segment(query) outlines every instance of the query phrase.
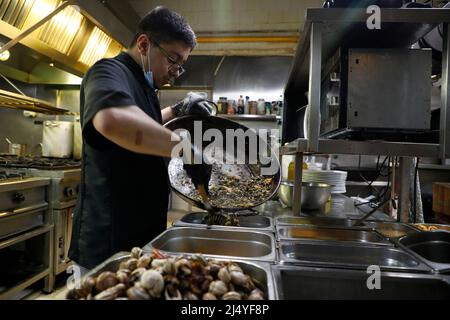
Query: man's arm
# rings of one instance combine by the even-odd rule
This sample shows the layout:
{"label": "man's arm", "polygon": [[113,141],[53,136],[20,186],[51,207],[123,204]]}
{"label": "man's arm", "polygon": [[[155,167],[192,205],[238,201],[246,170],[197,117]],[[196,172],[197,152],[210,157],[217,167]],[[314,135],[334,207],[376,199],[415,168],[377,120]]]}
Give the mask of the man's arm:
{"label": "man's arm", "polygon": [[171,107],[167,107],[161,110],[162,117],[162,122],[165,123],[175,118],[176,117]]}
{"label": "man's arm", "polygon": [[123,107],[112,107],[101,110],[93,117],[93,124],[96,130],[109,140],[128,150],[139,153],[169,157],[171,156],[172,149],[181,139],[176,135],[176,141],[171,141],[172,132],[161,125],[142,111],[138,106],[125,106]]}

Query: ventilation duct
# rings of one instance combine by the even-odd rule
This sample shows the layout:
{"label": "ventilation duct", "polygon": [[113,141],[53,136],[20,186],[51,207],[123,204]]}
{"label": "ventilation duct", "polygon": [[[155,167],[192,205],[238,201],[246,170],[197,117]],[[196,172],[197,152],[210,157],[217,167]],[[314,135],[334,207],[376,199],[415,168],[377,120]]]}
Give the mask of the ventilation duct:
{"label": "ventilation duct", "polygon": [[90,66],[105,56],[112,41],[112,39],[102,31],[99,28],[95,27],[90,36],[86,46],[83,51],[78,61],[88,66]]}
{"label": "ventilation duct", "polygon": [[5,22],[21,30],[28,16],[35,1],[36,0],[0,0],[0,19]]}
{"label": "ventilation duct", "polygon": [[[39,30],[38,38],[50,46],[62,53],[67,54],[84,19],[80,12],[70,6],[59,13],[43,26]],[[35,10],[34,12],[43,13],[42,19],[43,18],[60,5],[62,1],[53,1],[53,3],[49,2],[51,5],[50,10]]]}
{"label": "ventilation duct", "polygon": [[[74,5],[74,1],[50,0],[0,0],[0,33],[5,37],[0,37],[5,44],[1,47],[0,51],[9,50],[14,56],[14,45],[19,43],[49,58],[46,63],[57,62],[58,67],[79,76],[83,75],[89,67],[102,58],[115,56],[125,48],[107,34],[101,25],[86,12]],[[0,68],[6,73],[7,64]]]}

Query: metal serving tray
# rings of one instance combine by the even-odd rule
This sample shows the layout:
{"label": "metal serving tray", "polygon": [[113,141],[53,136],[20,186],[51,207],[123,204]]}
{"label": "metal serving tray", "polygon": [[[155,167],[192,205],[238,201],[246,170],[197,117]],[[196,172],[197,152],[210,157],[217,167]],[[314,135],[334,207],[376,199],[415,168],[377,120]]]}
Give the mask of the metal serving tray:
{"label": "metal serving tray", "polygon": [[353,270],[307,267],[280,265],[271,265],[277,299],[334,299],[338,300],[343,299],[356,299],[360,300],[379,299],[393,300],[404,299],[448,299],[450,296],[450,278],[441,275],[398,272],[380,272],[380,289],[369,289],[368,284],[373,285],[376,283],[369,278],[373,273],[368,273],[364,270]]}
{"label": "metal serving tray", "polygon": [[438,272],[446,273],[450,273],[450,232],[444,231],[433,231],[429,232],[420,232],[400,238],[397,242],[398,246],[424,261],[428,265]]}
{"label": "metal serving tray", "polygon": [[370,229],[365,225],[353,226],[353,224],[358,220],[350,219],[343,219],[327,217],[306,217],[288,216],[276,217],[276,225],[308,225],[321,227],[338,228],[366,229]]}
{"label": "metal serving tray", "polygon": [[344,242],[367,245],[367,244],[386,245],[392,245],[389,241],[377,233],[373,231],[346,229],[341,229],[321,228],[313,226],[277,226],[277,235],[279,240],[304,240],[317,241],[340,242]]}
{"label": "metal serving tray", "polygon": [[[235,262],[241,267],[244,272],[252,277],[258,281],[263,287],[263,291],[270,301],[275,299],[275,294],[273,282],[273,278],[271,272],[270,266],[268,263],[260,262],[245,261],[237,259],[213,259],[217,260],[230,261]],[[116,272],[118,269],[121,262],[129,258],[130,258],[130,252],[119,252],[108,259],[84,275],[84,277],[92,276],[93,277],[97,276],[101,273],[107,271]],[[205,254],[206,259],[210,258],[214,258]]]}
{"label": "metal serving tray", "polygon": [[206,229],[202,228],[177,227],[168,229],[162,233],[142,249],[149,251],[153,248],[169,253],[188,254],[200,253],[220,258],[253,260],[260,261],[274,262],[276,260],[275,239],[273,234],[255,231]]}
{"label": "metal serving tray", "polygon": [[[247,216],[236,216],[239,221],[239,226],[236,227],[232,226],[211,225],[210,228],[215,229],[220,229],[237,230],[242,229],[246,230],[251,229],[255,229],[259,231],[274,232],[274,227],[272,218],[264,216],[258,215],[251,215]],[[174,227],[206,227],[206,224],[202,224],[203,217],[207,214],[203,212],[194,212],[187,214],[173,224]]]}
{"label": "metal serving tray", "polygon": [[419,232],[415,228],[403,223],[393,222],[363,222],[370,228],[376,231],[389,239],[393,239],[405,236],[406,235],[413,234]]}
{"label": "metal serving tray", "polygon": [[431,272],[430,268],[411,255],[398,249],[384,246],[366,246],[348,245],[326,244],[318,242],[312,243],[306,243],[299,241],[281,241],[279,245],[279,258],[282,263],[322,266],[327,267],[337,267],[366,270],[369,265],[378,265],[382,270],[424,272]]}

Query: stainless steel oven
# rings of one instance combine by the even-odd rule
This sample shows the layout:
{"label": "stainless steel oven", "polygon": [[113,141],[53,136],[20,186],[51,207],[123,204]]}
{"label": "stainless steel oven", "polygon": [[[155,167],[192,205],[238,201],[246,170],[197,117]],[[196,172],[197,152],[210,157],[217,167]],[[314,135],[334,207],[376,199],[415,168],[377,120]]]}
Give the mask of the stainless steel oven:
{"label": "stainless steel oven", "polygon": [[47,222],[54,226],[54,233],[53,242],[51,248],[53,259],[52,264],[53,276],[46,284],[45,291],[49,292],[53,290],[55,276],[65,271],[71,262],[68,256],[72,231],[73,212],[77,201],[79,187],[81,176],[80,161],[68,159],[31,157],[10,157],[0,156],[0,166],[8,170],[8,172],[35,177],[44,177],[50,179],[46,197],[48,204],[48,213],[46,217]]}

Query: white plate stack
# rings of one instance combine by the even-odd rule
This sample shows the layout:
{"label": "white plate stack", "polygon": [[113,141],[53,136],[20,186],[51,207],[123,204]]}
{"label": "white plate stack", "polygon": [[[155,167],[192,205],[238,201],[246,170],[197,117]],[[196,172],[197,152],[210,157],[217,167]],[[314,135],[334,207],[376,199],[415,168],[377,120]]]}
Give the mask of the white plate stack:
{"label": "white plate stack", "polygon": [[327,184],[332,185],[331,193],[346,193],[346,185],[347,173],[346,171],[328,170],[303,170],[303,182],[312,182],[323,183]]}

